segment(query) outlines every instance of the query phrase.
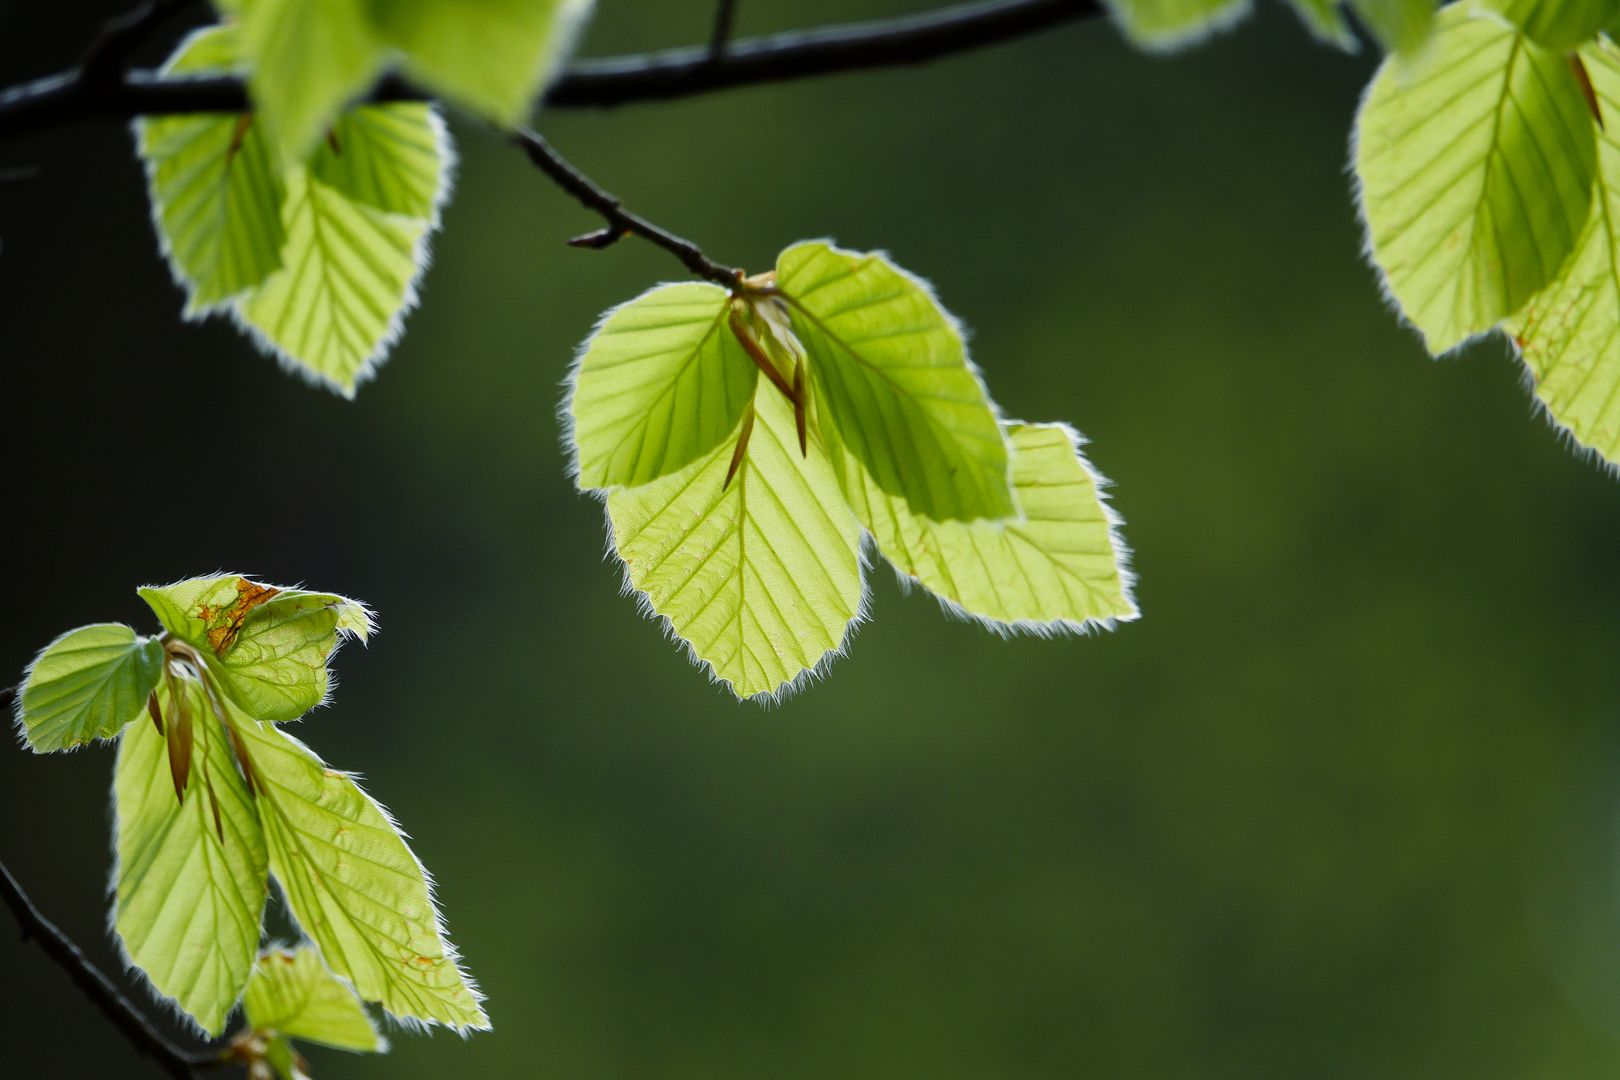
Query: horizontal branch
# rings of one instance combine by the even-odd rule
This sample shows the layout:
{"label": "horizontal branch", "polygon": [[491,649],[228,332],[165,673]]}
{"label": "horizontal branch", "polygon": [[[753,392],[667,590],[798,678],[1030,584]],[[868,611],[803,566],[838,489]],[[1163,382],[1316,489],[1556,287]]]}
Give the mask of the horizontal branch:
{"label": "horizontal branch", "polygon": [[[1104,13],[1099,0],[988,0],[915,16],[784,33],[729,42],[718,54],[708,45],[576,62],[553,84],[544,99],[548,106],[562,108],[603,108],[648,101],[665,101],[736,88],[859,70],[918,64],[954,54],[975,50]],[[132,70],[115,79],[86,79],[80,67],[0,91],[0,138],[86,119],[128,119],[143,115],[243,111],[250,108],[244,82],[236,77],[169,78],[148,70]],[[427,95],[395,75],[378,82],[370,101],[422,100]]]}

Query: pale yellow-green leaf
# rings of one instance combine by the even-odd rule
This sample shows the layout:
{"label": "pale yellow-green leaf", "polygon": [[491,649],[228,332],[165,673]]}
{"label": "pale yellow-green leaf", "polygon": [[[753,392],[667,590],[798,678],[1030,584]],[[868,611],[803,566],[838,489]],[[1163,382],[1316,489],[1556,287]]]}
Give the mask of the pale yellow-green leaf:
{"label": "pale yellow-green leaf", "polygon": [[421,102],[358,107],[342,114],[333,124],[330,137],[319,142],[308,166],[314,178],[358,204],[389,213],[437,223],[440,208],[449,191],[449,171],[455,158],[442,121],[433,106]]}
{"label": "pale yellow-green leaf", "polygon": [[328,664],[344,633],[355,633],[363,639],[370,633],[371,618],[362,604],[336,595],[285,591],[247,613],[233,642],[218,655],[215,667],[222,689],[252,717],[265,721],[281,722],[295,720],[325,700],[330,683]]}
{"label": "pale yellow-green leaf", "polygon": [[249,85],[259,112],[287,162],[302,162],[346,104],[363,94],[381,69],[387,53],[367,17],[366,0],[242,0],[240,15],[242,55],[250,66]]}
{"label": "pale yellow-green leaf", "polygon": [[682,470],[641,487],[616,489],[606,497],[613,542],[626,567],[627,580],[716,677],[742,698],[779,694],[840,649],[862,606],[863,588],[859,555],[860,527],[846,505],[820,444],[813,442],[801,457],[792,409],[775,389],[763,382],[755,394],[755,418],[745,457],[728,488],[723,486],[733,453],[734,437]]}
{"label": "pale yellow-green leaf", "polygon": [[239,321],[260,344],[294,370],[351,398],[360,382],[371,376],[400,332],[404,317],[417,301],[415,282],[426,262],[425,238],[433,224],[428,220],[387,213],[351,199],[300,167],[288,172],[283,268],[235,305]]}
{"label": "pale yellow-green leaf", "polygon": [[1557,276],[1585,223],[1590,205],[1594,155],[1593,125],[1581,90],[1564,57],[1543,50],[1496,18],[1457,4],[1441,12],[1431,54],[1414,67],[1386,60],[1358,115],[1355,160],[1371,253],[1403,315],[1420,330],[1430,351],[1438,354],[1491,329]]}
{"label": "pale yellow-green leaf", "polygon": [[323,963],[318,952],[309,946],[295,949],[271,949],[262,953],[255,965],[242,1000],[246,1022],[254,1031],[271,1032],[350,1051],[376,1053],[387,1048],[353,988],[333,974]]}
{"label": "pale yellow-green leaf", "polygon": [[27,743],[36,753],[63,750],[114,736],[130,722],[144,715],[148,694],[156,687],[162,671],[163,649],[159,640],[138,635],[129,627],[121,624],[93,624],[66,633],[45,647],[28,670],[16,703],[17,718]]}
{"label": "pale yellow-green leaf", "polygon": [[1620,54],[1613,45],[1603,42],[1584,47],[1580,52],[1604,115],[1617,118],[1599,135],[1593,209],[1573,256],[1560,278],[1537,295],[1509,326],[1534,381],[1534,391],[1552,418],[1581,444],[1620,466],[1620,133],[1614,125],[1620,121]]}
{"label": "pale yellow-green leaf", "polygon": [[566,409],[576,456],[576,478],[582,490],[642,485],[691,463],[734,431],[754,388],[758,372],[727,323],[732,303],[726,290],[709,283],[662,285],[609,312],[583,348],[572,378]]}
{"label": "pale yellow-green leaf", "polygon": [[1040,634],[1083,630],[1137,617],[1123,544],[1115,534],[1116,520],[1101,498],[1098,479],[1079,453],[1077,436],[1060,424],[1008,424],[1014,486],[1022,513],[1019,519],[1003,522],[937,522],[912,514],[902,501],[883,492],[853,460],[846,463],[853,479],[852,508],[874,536],[881,552],[900,573],[924,586],[957,612],[978,618],[996,629]]}
{"label": "pale yellow-green leaf", "polygon": [[991,402],[968,359],[962,332],[925,285],[878,253],[854,253],[818,241],[796,244],[779,255],[776,281],[791,310],[792,328],[808,354],[811,379],[824,422],[836,425],[844,443],[886,492],[903,497],[916,512],[937,520],[1011,517],[1017,512],[1008,477],[1008,453]]}
{"label": "pale yellow-green leaf", "polygon": [[326,768],[313,752],[276,726],[239,718],[238,726],[253,767],[272,870],[294,915],[332,970],[350,981],[363,999],[377,1002],[398,1019],[441,1024],[462,1031],[489,1027],[480,998],[443,933],[427,875],[387,813],[361,789],[351,775]]}
{"label": "pale yellow-green leaf", "polygon": [[579,25],[592,6],[592,0],[416,0],[366,0],[377,35],[402,52],[405,72],[473,111],[506,125],[524,119],[570,46]]}
{"label": "pale yellow-green leaf", "polygon": [[[281,250],[285,237],[281,211],[286,196],[281,164],[261,125],[245,115],[212,113],[143,119],[136,122],[137,148],[146,170],[153,216],[161,247],[176,280],[187,292],[187,317],[198,316],[216,308],[269,277],[281,266]],[[164,67],[165,74],[178,75],[237,69],[237,33],[233,27],[211,27],[190,35]]]}
{"label": "pale yellow-green leaf", "polygon": [[[249,977],[260,939],[260,919],[267,892],[267,850],[255,808],[222,729],[199,683],[184,679],[180,693],[187,695],[194,735],[190,776],[183,804],[177,800],[167,758],[167,742],[148,721],[129,725],[120,739],[114,781],[118,862],[114,923],[125,952],[158,992],[176,1002],[210,1035],[220,1034]],[[175,709],[166,686],[158,690],[162,713],[175,723]]]}
{"label": "pale yellow-green leaf", "polygon": [[1151,50],[1168,50],[1191,44],[1242,19],[1251,9],[1250,0],[1104,0],[1128,39],[1140,47]]}

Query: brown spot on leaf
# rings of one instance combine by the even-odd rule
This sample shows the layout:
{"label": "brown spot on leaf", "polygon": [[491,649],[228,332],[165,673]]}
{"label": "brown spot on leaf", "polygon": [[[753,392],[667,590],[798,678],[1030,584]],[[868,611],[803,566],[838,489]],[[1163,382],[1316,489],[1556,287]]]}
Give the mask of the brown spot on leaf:
{"label": "brown spot on leaf", "polygon": [[248,614],[256,607],[272,599],[280,590],[276,587],[262,585],[244,578],[238,578],[236,582],[237,596],[235,602],[223,611],[204,604],[199,610],[199,615],[207,626],[206,635],[217,656],[223,657],[234,643]]}

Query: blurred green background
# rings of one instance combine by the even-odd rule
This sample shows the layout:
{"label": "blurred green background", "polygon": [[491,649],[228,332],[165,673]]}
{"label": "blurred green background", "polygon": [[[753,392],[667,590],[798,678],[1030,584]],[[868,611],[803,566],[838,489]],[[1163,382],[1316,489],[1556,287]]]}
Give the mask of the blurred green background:
{"label": "blurred green background", "polygon": [[[381,1060],[310,1052],[322,1080],[377,1078],[1595,1077],[1620,1075],[1620,490],[1534,415],[1518,369],[1495,342],[1435,363],[1382,305],[1361,248],[1344,162],[1353,107],[1376,59],[1317,48],[1278,4],[1229,35],[1175,58],[1139,55],[1098,22],[937,64],[604,112],[543,115],[546,135],[635,208],[753,270],[807,235],[891,250],[974,329],[976,357],[1009,416],[1075,422],[1114,488],[1141,578],[1142,621],[1086,640],[1001,642],[875,574],[873,617],[827,681],[772,711],[730,701],[619,594],[598,504],[570,490],[554,410],[571,353],[600,311],[680,269],[646,244],[579,253],[561,241],[596,224],[488,133],[457,122],[463,166],[419,311],[381,377],[350,404],[285,376],[221,322],[189,327],[151,235],[141,175],[120,126],[83,126],[0,146],[0,165],[39,164],[38,180],[0,187],[0,349],[10,545],[0,663],[17,673],[55,633],[92,620],[151,621],[132,588],[223,568],[350,593],[376,605],[384,633],[340,655],[338,697],[299,732],[336,765],[362,770],[439,878],[450,929],[491,1000],[493,1035],[400,1039]],[[97,960],[116,966],[105,926],[111,747],[45,759],[0,752],[0,856]],[[0,922],[0,1046],[64,1076],[153,1076],[46,960]],[[65,65],[115,4],[0,5],[0,82]],[[711,5],[604,0],[584,49],[599,54],[702,40]],[[742,0],[743,33],[926,8],[927,2]]]}

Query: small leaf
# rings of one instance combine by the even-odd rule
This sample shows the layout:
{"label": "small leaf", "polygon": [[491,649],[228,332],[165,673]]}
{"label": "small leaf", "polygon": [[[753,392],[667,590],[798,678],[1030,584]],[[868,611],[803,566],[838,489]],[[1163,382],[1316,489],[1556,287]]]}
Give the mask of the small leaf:
{"label": "small leaf", "polygon": [[355,633],[363,639],[370,634],[371,618],[363,605],[338,595],[286,591],[247,613],[235,642],[214,664],[223,691],[256,720],[275,722],[293,721],[325,701],[330,683],[329,662],[345,633]]}
{"label": "small leaf", "polygon": [[274,726],[236,717],[236,726],[252,765],[272,870],[295,917],[333,971],[349,980],[363,999],[378,1002],[397,1018],[445,1025],[460,1031],[490,1027],[477,993],[443,934],[426,873],[385,811],[348,774],[328,769],[312,751]]}
{"label": "small leaf", "polygon": [[775,391],[765,387],[754,400],[757,420],[734,480],[724,483],[734,450],[729,439],[687,468],[641,487],[617,489],[606,496],[614,546],[625,564],[627,581],[644,595],[647,604],[739,698],[779,694],[800,681],[841,648],[862,607],[863,589],[859,557],[860,527],[847,508],[820,445],[812,445],[807,456],[798,451],[792,406]]}
{"label": "small leaf", "polygon": [[726,324],[732,305],[727,291],[711,284],[662,285],[611,311],[583,347],[573,375],[566,410],[572,431],[577,481],[583,490],[644,484],[679,469],[714,448],[735,429],[757,381],[757,371]]}
{"label": "small leaf", "polygon": [[120,624],[94,624],[71,631],[47,645],[29,668],[17,701],[17,716],[27,744],[36,752],[63,750],[113,736],[141,714],[147,698],[162,677],[163,647],[158,640],[137,635],[130,627]]}
{"label": "small leaf", "polygon": [[254,1031],[272,1032],[349,1051],[375,1053],[385,1050],[387,1043],[381,1038],[354,990],[325,967],[316,950],[306,947],[294,950],[272,949],[260,955],[243,996],[245,1020]]}
{"label": "small leaf", "polygon": [[570,47],[576,31],[592,7],[592,0],[423,0],[370,0],[368,7],[378,35],[404,53],[405,71],[440,93],[486,117],[508,126],[524,119]]}
{"label": "small leaf", "polygon": [[[1553,419],[1579,442],[1613,464],[1620,464],[1620,128],[1611,122],[1599,136],[1593,210],[1571,259],[1559,278],[1534,297],[1508,327],[1534,380],[1534,391]],[[1620,118],[1620,54],[1612,44],[1600,41],[1579,51],[1604,115]]]}
{"label": "small leaf", "polygon": [[356,108],[341,115],[330,129],[330,136],[318,144],[309,166],[313,177],[352,201],[377,210],[437,224],[439,212],[450,188],[448,177],[454,156],[442,119],[431,105],[414,102]]}
{"label": "small leaf", "polygon": [[[139,120],[135,126],[139,154],[144,162],[159,243],[175,278],[187,293],[186,317],[197,317],[222,306],[279,270],[285,234],[281,217],[286,192],[280,162],[260,126],[247,114],[197,114]],[[236,30],[214,26],[194,33],[183,43],[163,70],[169,75],[183,75],[236,68]]]}
{"label": "small leaf", "polygon": [[1130,41],[1139,47],[1150,50],[1169,50],[1192,44],[1215,32],[1229,27],[1248,15],[1251,9],[1250,0],[1105,0],[1106,5]]}
{"label": "small leaf", "polygon": [[238,574],[219,574],[188,579],[166,586],[143,586],[136,592],[148,605],[168,632],[209,655],[220,653],[233,644],[242,624],[253,608],[270,600],[282,591],[278,587],[264,585]]}
{"label": "small leaf", "polygon": [[885,491],[902,497],[915,512],[937,520],[1011,517],[1017,513],[1008,478],[1008,453],[992,405],[967,355],[961,331],[925,286],[880,255],[845,251],[822,242],[806,242],[786,249],[778,259],[777,286],[791,311],[792,330],[809,355],[812,383],[824,421],[836,424],[843,442]]}
{"label": "small leaf", "polygon": [[1485,0],[1484,9],[1495,11],[1522,29],[1527,37],[1546,48],[1567,51],[1594,38],[1599,31],[1620,17],[1620,0]]}
{"label": "small leaf", "polygon": [[[178,683],[194,721],[191,792],[182,804],[176,802],[164,738],[145,722],[127,727],[119,743],[114,785],[118,858],[114,923],[125,952],[158,992],[176,1001],[208,1035],[218,1035],[249,977],[260,938],[260,919],[267,892],[267,849],[252,799],[236,767],[224,733],[198,682],[188,679]],[[166,685],[158,690],[164,713],[173,718],[178,711]]]}
{"label": "small leaf", "polygon": [[1594,157],[1593,127],[1581,89],[1564,58],[1544,51],[1493,17],[1475,15],[1463,4],[1441,12],[1432,54],[1416,72],[1389,59],[1379,71],[1358,115],[1355,158],[1371,252],[1404,316],[1421,331],[1429,350],[1437,355],[1493,327],[1556,277],[1585,224],[1590,204]]}
{"label": "small leaf", "polygon": [[[1350,5],[1385,50],[1402,58],[1412,58],[1427,44],[1436,22],[1436,0],[1350,0]],[[1457,3],[1458,15],[1468,5]]]}
{"label": "small leaf", "polygon": [[250,63],[250,91],[287,162],[302,161],[325,133],[342,108],[368,88],[381,69],[386,53],[367,16],[367,0],[243,0],[240,18],[242,55]]}
{"label": "small leaf", "polygon": [[1078,435],[1061,425],[1008,424],[1014,485],[1024,516],[1009,522],[934,522],[910,513],[901,500],[886,495],[850,462],[859,489],[851,505],[873,534],[882,552],[898,571],[929,589],[953,610],[982,620],[997,629],[1045,634],[1086,629],[1136,619],[1137,610],[1130,594],[1131,576],[1124,566],[1126,552],[1114,531],[1118,521],[1099,496],[1099,480],[1080,453]]}

